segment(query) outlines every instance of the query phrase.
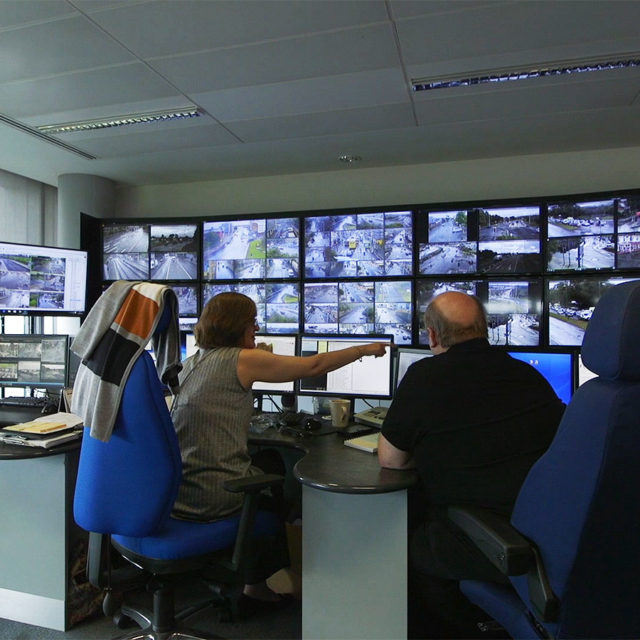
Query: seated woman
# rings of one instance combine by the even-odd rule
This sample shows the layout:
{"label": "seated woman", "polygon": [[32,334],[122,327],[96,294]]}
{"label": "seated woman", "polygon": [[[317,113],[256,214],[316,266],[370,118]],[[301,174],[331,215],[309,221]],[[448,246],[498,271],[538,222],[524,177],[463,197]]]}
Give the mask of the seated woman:
{"label": "seated woman", "polygon": [[[180,377],[180,391],[173,403],[172,415],[182,454],[183,478],[173,513],[176,517],[193,520],[210,521],[229,515],[241,507],[242,496],[225,491],[223,484],[226,480],[264,473],[284,473],[284,464],[264,456],[252,459],[248,451],[248,433],[253,410],[252,384],[257,381],[280,382],[321,375],[366,356],[383,356],[386,345],[374,343],[303,357],[277,355],[255,347],[257,309],[252,299],[242,294],[229,292],[218,294],[207,303],[194,329],[198,351],[185,361]],[[281,598],[267,587],[266,579],[275,572],[289,565],[284,526],[282,540],[262,552],[251,572],[245,579],[244,597],[253,600],[278,603]]]}

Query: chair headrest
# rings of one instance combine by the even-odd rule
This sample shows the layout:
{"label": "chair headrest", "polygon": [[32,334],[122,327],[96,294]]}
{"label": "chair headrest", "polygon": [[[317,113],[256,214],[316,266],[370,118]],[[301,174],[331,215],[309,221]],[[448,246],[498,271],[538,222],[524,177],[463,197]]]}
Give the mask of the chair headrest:
{"label": "chair headrest", "polygon": [[640,279],[613,286],[604,293],[597,304],[587,327],[582,347],[582,358],[585,365],[602,378],[613,380],[640,380]]}

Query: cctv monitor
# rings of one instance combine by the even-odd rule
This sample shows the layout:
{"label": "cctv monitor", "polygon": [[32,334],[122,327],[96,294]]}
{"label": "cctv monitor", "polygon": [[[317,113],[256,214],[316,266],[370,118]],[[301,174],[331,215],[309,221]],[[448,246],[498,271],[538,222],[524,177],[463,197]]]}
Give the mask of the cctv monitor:
{"label": "cctv monitor", "polygon": [[305,218],[304,237],[305,256],[304,261],[304,274],[307,279],[328,277],[340,279],[359,277],[390,276],[411,276],[413,271],[412,254],[412,211],[394,211],[313,216]]}
{"label": "cctv monitor", "polygon": [[8,243],[0,242],[0,313],[17,313],[62,314],[81,315],[85,310],[87,271],[87,252],[79,250]]}
{"label": "cctv monitor", "polygon": [[[392,394],[392,376],[393,372],[391,348],[386,348],[384,356],[378,358],[370,357],[359,359],[338,369],[319,376],[298,380],[298,394],[319,396],[324,395],[346,397],[358,397],[388,399]],[[376,342],[392,344],[393,336],[317,336],[305,334],[300,337],[299,353],[303,356],[308,356]]]}
{"label": "cctv monitor", "polygon": [[240,280],[279,278],[297,278],[299,270],[299,218],[256,218],[252,219],[218,220],[203,223],[203,277],[208,280],[223,280],[227,279]]}
{"label": "cctv monitor", "polygon": [[65,386],[67,381],[68,349],[68,335],[22,334],[0,334],[0,387],[14,387],[61,388]]}
{"label": "cctv monitor", "polygon": [[157,225],[151,224],[149,232],[149,256],[150,280],[194,280],[198,278],[199,224],[181,224]]}

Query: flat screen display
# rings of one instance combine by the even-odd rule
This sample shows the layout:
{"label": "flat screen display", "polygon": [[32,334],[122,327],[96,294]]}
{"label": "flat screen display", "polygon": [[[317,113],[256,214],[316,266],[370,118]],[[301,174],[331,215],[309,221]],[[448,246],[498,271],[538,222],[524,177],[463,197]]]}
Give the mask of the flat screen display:
{"label": "flat screen display", "polygon": [[339,281],[304,284],[304,330],[309,333],[346,334],[386,334],[394,336],[394,343],[403,344],[411,342],[412,297],[412,283],[407,280],[387,281],[359,281],[355,282]]}
{"label": "flat screen display", "polygon": [[[377,358],[367,357],[320,376],[301,379],[298,384],[298,393],[305,395],[326,395],[344,397],[390,398],[392,394],[392,373],[393,375],[391,348],[387,348],[385,356]],[[374,342],[392,343],[392,336],[377,337],[333,336],[313,336],[305,334],[300,336],[299,355],[308,356]]]}
{"label": "flat screen display", "polygon": [[149,278],[149,225],[131,224],[110,224],[103,226],[103,272],[105,280],[145,280]]}
{"label": "flat screen display", "polygon": [[105,280],[196,280],[198,276],[199,234],[199,224],[119,224],[104,224],[102,228],[103,256],[103,276]]}
{"label": "flat screen display", "polygon": [[304,243],[305,249],[304,272],[305,278],[347,278],[381,276],[407,276],[413,274],[412,247],[412,213],[408,211],[398,211],[316,216],[307,217],[304,221]]}
{"label": "flat screen display", "polygon": [[416,294],[419,332],[419,344],[428,345],[428,337],[424,323],[424,313],[430,301],[436,296],[448,291],[454,291],[477,296],[483,304],[487,313],[489,343],[496,345],[539,346],[541,338],[540,329],[542,321],[542,285],[538,279],[528,280],[488,280],[484,279],[475,281],[469,280],[444,281],[428,280],[418,281]]}
{"label": "flat screen display", "polygon": [[549,204],[547,223],[548,234],[547,253],[547,270],[552,271],[578,271],[588,269],[614,269],[616,252],[614,231],[615,227],[616,207],[614,198],[609,200],[580,202],[570,201]]}
{"label": "flat screen display", "polygon": [[189,317],[198,316],[198,289],[197,285],[177,285],[171,285],[178,299],[179,316]]}
{"label": "flat screen display", "polygon": [[552,387],[559,398],[566,404],[568,404],[573,394],[575,383],[575,355],[570,352],[563,353],[559,352],[549,352],[535,351],[531,352],[519,351],[509,351],[508,353],[514,358],[526,362],[535,368],[545,377]]}
{"label": "flat screen display", "polygon": [[67,378],[68,348],[68,335],[18,334],[0,334],[0,386],[31,386],[48,388],[65,386]]}
{"label": "flat screen display", "polygon": [[411,365],[425,358],[434,356],[430,350],[405,347],[398,347],[396,351],[394,385],[394,389],[397,389],[406,372]]}
{"label": "flat screen display", "polygon": [[238,292],[248,296],[255,302],[257,309],[257,322],[262,330],[271,333],[297,333],[299,325],[299,286],[297,282],[268,282],[252,284],[248,283],[226,284],[205,284],[203,288],[203,306],[213,297],[219,293],[229,291]]}
{"label": "flat screen display", "polygon": [[176,224],[174,225],[150,225],[149,252],[150,280],[194,280],[198,278],[199,228],[197,224]]}
{"label": "flat screen display", "polygon": [[58,312],[80,315],[85,311],[85,304],[87,273],[87,251],[7,243],[0,242],[0,313],[24,313],[33,312],[54,313]]}
{"label": "flat screen display", "polygon": [[516,207],[476,208],[422,212],[418,214],[417,233],[419,274],[427,275],[463,274],[468,273],[514,274],[537,271],[541,268],[540,255],[540,209],[537,205]]}
{"label": "flat screen display", "polygon": [[625,279],[621,278],[572,277],[564,279],[552,279],[548,281],[549,344],[563,346],[581,346],[583,341],[586,328],[596,305],[603,293],[611,287],[634,278]]}
{"label": "flat screen display", "polygon": [[540,329],[542,322],[542,287],[540,282],[536,280],[516,280],[512,281],[491,281],[478,283],[477,290],[477,295],[484,304],[487,313],[489,342],[496,345],[536,346],[540,344]]}
{"label": "flat screen display", "polygon": [[[257,348],[266,348],[276,354],[280,355],[293,356],[297,355],[297,336],[273,335],[256,335],[255,339]],[[252,386],[253,391],[272,393],[293,393],[295,385],[293,381],[281,382],[276,383],[256,381]]]}
{"label": "flat screen display", "polygon": [[208,280],[219,280],[232,279],[236,280],[255,279],[297,278],[299,274],[299,218],[257,218],[253,219],[203,222],[203,277]]}

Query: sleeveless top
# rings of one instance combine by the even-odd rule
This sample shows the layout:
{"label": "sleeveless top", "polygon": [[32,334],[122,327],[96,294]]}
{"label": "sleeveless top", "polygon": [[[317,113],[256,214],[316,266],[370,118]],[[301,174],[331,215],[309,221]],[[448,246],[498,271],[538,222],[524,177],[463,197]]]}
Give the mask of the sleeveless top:
{"label": "sleeveless top", "polygon": [[219,519],[239,509],[242,503],[242,495],[229,492],[223,488],[223,482],[260,473],[252,464],[247,448],[249,425],[253,410],[252,392],[243,388],[237,377],[237,362],[240,349],[234,346],[209,349],[201,349],[185,361],[179,377],[180,390],[173,403],[172,416],[180,447],[183,470],[182,481],[172,515],[179,518],[204,521]]}

